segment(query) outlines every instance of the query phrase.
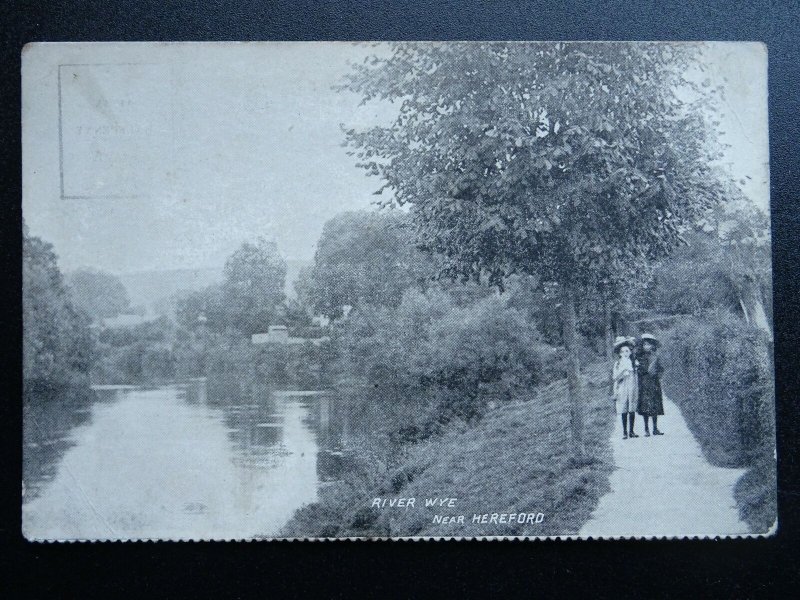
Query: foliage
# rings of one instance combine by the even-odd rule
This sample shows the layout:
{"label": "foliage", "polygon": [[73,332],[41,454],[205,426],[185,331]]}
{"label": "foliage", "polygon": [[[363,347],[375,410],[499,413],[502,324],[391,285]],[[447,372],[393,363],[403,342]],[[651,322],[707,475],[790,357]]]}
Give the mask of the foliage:
{"label": "foliage", "polygon": [[762,455],[772,456],[775,446],[774,415],[774,390],[770,343],[766,335],[757,328],[728,313],[711,313],[702,317],[686,319],[669,333],[665,341],[664,360],[671,374],[666,380],[666,393],[679,404],[688,424],[712,462],[725,466],[745,466],[753,464]]}
{"label": "foliage", "polygon": [[[267,331],[269,326],[286,320],[287,308],[284,303],[284,285],[286,274],[286,262],[280,254],[275,243],[260,238],[254,243],[246,242],[227,259],[224,271],[224,281],[219,285],[212,285],[202,290],[182,294],[174,299],[176,320],[181,327],[191,331],[203,328],[216,333],[230,332],[248,336],[252,334]],[[309,318],[297,306],[291,305],[291,317],[305,322]]]}
{"label": "foliage", "polygon": [[748,323],[752,323],[772,338],[771,311],[771,235],[768,215],[755,207],[736,186],[730,184],[728,193],[731,201],[711,212],[703,225],[715,232],[723,250],[713,256],[715,265],[729,283],[731,294],[736,297],[737,308]]}
{"label": "foliage", "polygon": [[188,331],[193,331],[201,328],[216,332],[224,331],[228,326],[229,321],[224,302],[221,285],[211,285],[204,289],[185,293],[174,298],[175,308],[175,319],[179,326]]}
{"label": "foliage", "polygon": [[[714,155],[701,109],[709,107],[708,94],[685,78],[700,48],[694,45],[634,44],[485,44],[397,45],[391,57],[375,59],[357,69],[347,84],[366,99],[376,97],[401,103],[396,123],[362,132],[349,129],[348,137],[369,173],[379,176],[394,193],[393,202],[410,205],[422,246],[446,255],[445,271],[456,276],[475,278],[486,272],[495,284],[514,272],[538,273],[543,279],[562,282],[602,278],[640,258],[661,256],[677,243],[681,226],[718,200],[717,178],[709,165]],[[691,102],[684,99],[688,89],[697,97]]]}
{"label": "foliage", "polygon": [[110,317],[114,317],[127,311],[130,305],[130,301],[127,290],[119,278],[109,273],[92,269],[82,269],[70,273],[67,278],[67,283],[75,304],[89,315],[93,320],[97,321]]}
{"label": "foliage", "polygon": [[368,100],[375,98],[399,102],[399,113],[393,125],[361,131],[347,130],[348,139],[368,173],[379,177],[393,194],[386,204],[409,205],[419,247],[442,256],[441,274],[476,281],[485,275],[498,287],[512,274],[532,275],[559,284],[563,339],[566,349],[575,453],[582,454],[585,403],[581,391],[577,303],[581,291],[614,286],[642,265],[669,253],[679,242],[682,228],[720,201],[719,175],[710,166],[719,155],[711,142],[716,91],[693,83],[686,74],[698,65],[699,44],[585,43],[533,44],[483,43],[434,45],[397,44],[389,58],[376,57],[356,67],[345,85]]}
{"label": "foliage", "polygon": [[225,278],[221,288],[226,325],[247,335],[268,330],[269,325],[275,323],[279,315],[279,308],[284,300],[284,285],[287,267],[274,242],[261,238],[255,243],[245,242],[226,262],[224,270]]}
{"label": "foliage", "polygon": [[397,308],[364,306],[356,310],[342,326],[338,334],[339,357],[334,370],[344,378],[344,387],[355,386],[366,394],[365,402],[370,405],[358,408],[366,420],[373,414],[376,426],[388,434],[410,439],[428,436],[453,418],[471,420],[481,416],[488,400],[508,398],[515,388],[535,385],[545,377],[545,361],[552,353],[540,340],[534,326],[518,310],[507,308],[500,297],[491,295],[466,306],[458,306],[448,294],[437,288],[425,293],[409,290]]}
{"label": "foliage", "polygon": [[712,234],[701,232],[695,232],[686,236],[687,244],[653,269],[652,280],[640,293],[639,304],[643,307],[665,314],[697,314],[712,309],[736,310],[735,299],[724,273],[719,268],[718,257],[723,248]]}
{"label": "foliage", "polygon": [[152,342],[162,342],[167,341],[170,337],[170,333],[173,328],[169,319],[165,317],[159,317],[159,318],[129,327],[107,328],[100,329],[97,335],[97,339],[98,343],[118,347],[132,344],[137,341]]}
{"label": "foliage", "polygon": [[56,386],[87,378],[93,352],[93,342],[89,326],[89,318],[75,306],[70,297],[57,263],[57,258],[51,245],[37,237],[29,235],[26,228],[23,234],[23,376],[26,386]]}
{"label": "foliage", "polygon": [[162,317],[153,321],[130,327],[100,330],[97,335],[97,359],[92,369],[92,378],[95,383],[116,384],[135,384],[161,382],[172,379],[176,373],[176,356],[174,350],[174,327],[168,318]]}
{"label": "foliage", "polygon": [[775,457],[765,455],[746,472],[738,481],[734,490],[734,496],[739,507],[739,512],[742,519],[747,522],[752,532],[759,533],[766,533],[776,524],[777,514],[777,492],[778,488],[777,475],[777,466]]}
{"label": "foliage", "polygon": [[207,328],[189,329],[177,327],[173,349],[175,360],[175,371],[178,378],[196,377],[205,376],[208,371],[208,363],[211,350],[214,346],[221,344],[220,335],[210,332]]}
{"label": "foliage", "polygon": [[415,249],[407,215],[398,211],[377,212],[348,212],[338,215],[326,223],[318,244],[313,268],[302,274],[298,283],[298,294],[319,313],[335,318],[341,316],[343,305],[356,306],[363,304],[397,306],[406,288],[415,287],[423,290],[434,271],[430,260]]}
{"label": "foliage", "polygon": [[[591,390],[587,423],[587,439],[592,453],[584,463],[574,463],[564,448],[569,445],[568,418],[565,401],[566,387],[563,381],[520,391],[513,402],[501,404],[471,428],[458,421],[447,426],[442,435],[407,446],[397,452],[386,452],[388,440],[381,438],[371,443],[359,436],[348,454],[348,468],[341,482],[323,490],[319,501],[299,509],[280,533],[285,536],[312,537],[443,535],[441,526],[433,523],[433,515],[442,512],[423,507],[422,498],[447,495],[458,498],[458,512],[468,516],[464,525],[451,525],[447,535],[561,535],[578,532],[608,488],[608,478],[613,466],[609,443],[613,422],[608,416],[608,402],[604,386],[605,368],[590,368]],[[548,516],[541,525],[472,525],[471,514],[486,512],[487,506],[529,512],[543,512]],[[415,497],[420,504],[412,510],[391,511],[371,508],[372,498]]]}
{"label": "foliage", "polygon": [[202,329],[190,331],[178,329],[174,346],[176,373],[183,377],[207,376],[216,378],[229,377],[244,381],[257,381],[284,388],[318,390],[330,386],[331,364],[335,355],[330,341],[322,340],[315,344],[310,341],[300,344],[271,343],[254,345],[247,339],[228,333],[218,334]]}
{"label": "foliage", "polygon": [[671,375],[665,379],[665,393],[678,404],[690,428],[711,462],[720,466],[749,468],[737,484],[734,493],[742,519],[750,525],[752,531],[764,533],[772,526],[777,517],[776,490],[774,385],[771,355],[771,342],[766,332],[729,313],[719,312],[687,319],[665,337],[664,358]]}
{"label": "foliage", "polygon": [[697,230],[685,236],[686,245],[654,268],[651,281],[641,292],[639,300],[642,306],[664,313],[685,313],[698,314],[711,309],[723,309],[740,315],[745,321],[754,323],[771,337],[770,302],[764,300],[771,298],[771,266],[769,225],[767,216],[734,191],[730,195],[735,199],[711,213],[697,223]]}

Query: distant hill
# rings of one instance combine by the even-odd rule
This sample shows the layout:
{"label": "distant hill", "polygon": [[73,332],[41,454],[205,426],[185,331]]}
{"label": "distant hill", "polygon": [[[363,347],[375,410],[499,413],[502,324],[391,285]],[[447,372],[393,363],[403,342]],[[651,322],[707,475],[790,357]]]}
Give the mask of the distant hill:
{"label": "distant hill", "polygon": [[[154,304],[180,291],[196,291],[223,280],[223,268],[218,268],[154,270],[120,274],[119,277],[128,292],[132,306],[144,306],[150,311]],[[303,267],[311,265],[313,261],[295,260],[287,260],[287,273],[285,291],[288,297],[294,297],[294,283]]]}
{"label": "distant hill", "polygon": [[133,306],[144,306],[150,309],[154,303],[169,297],[179,291],[194,291],[202,289],[214,283],[221,282],[223,277],[222,269],[205,268],[207,269],[179,269],[144,271],[120,274],[119,277],[127,290]]}

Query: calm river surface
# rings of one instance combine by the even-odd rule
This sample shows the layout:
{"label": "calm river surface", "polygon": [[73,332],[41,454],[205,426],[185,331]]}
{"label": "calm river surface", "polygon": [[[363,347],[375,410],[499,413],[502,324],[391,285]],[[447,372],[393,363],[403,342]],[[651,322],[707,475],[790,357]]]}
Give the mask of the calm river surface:
{"label": "calm river surface", "polygon": [[276,391],[250,383],[199,380],[155,388],[109,387],[95,389],[95,400],[81,403],[62,402],[59,413],[26,410],[23,530],[28,538],[94,539],[193,538],[229,539],[276,533],[299,507],[316,500],[320,487],[336,479],[341,457],[340,439],[331,422],[331,397],[317,392]]}

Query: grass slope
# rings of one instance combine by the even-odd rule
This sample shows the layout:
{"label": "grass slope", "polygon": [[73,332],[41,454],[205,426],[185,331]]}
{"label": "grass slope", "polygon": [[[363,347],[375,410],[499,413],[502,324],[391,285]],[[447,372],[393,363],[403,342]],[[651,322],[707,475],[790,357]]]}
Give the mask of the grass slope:
{"label": "grass slope", "polygon": [[[559,535],[575,534],[588,519],[603,494],[609,490],[608,479],[613,467],[609,439],[613,425],[613,405],[608,397],[605,366],[591,366],[585,375],[587,403],[586,459],[578,463],[572,459],[566,382],[561,381],[533,390],[526,396],[492,410],[475,426],[449,432],[438,438],[411,448],[403,465],[394,475],[389,493],[384,489],[362,490],[359,496],[334,494],[319,503],[300,509],[282,534],[293,536],[430,536]],[[540,513],[545,515],[540,524],[472,523],[473,514],[496,513]],[[370,508],[374,497],[415,497],[414,508]],[[424,498],[458,498],[454,508],[425,508]],[[441,524],[432,522],[436,514],[452,516],[464,515],[464,523]]]}

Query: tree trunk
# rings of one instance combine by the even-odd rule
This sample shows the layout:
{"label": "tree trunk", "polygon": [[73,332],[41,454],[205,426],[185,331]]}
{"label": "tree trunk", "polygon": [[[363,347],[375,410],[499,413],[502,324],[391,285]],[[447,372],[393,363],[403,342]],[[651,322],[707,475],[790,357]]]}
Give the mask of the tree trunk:
{"label": "tree trunk", "polygon": [[752,312],[752,322],[768,335],[770,341],[773,341],[773,335],[772,328],[769,323],[761,296],[760,294],[754,294],[751,314]]}
{"label": "tree trunk", "polygon": [[766,333],[771,342],[773,339],[773,331],[767,317],[760,288],[756,280],[747,278],[743,283],[739,299],[746,321],[754,325]]}
{"label": "tree trunk", "polygon": [[739,303],[742,310],[745,321],[749,324],[750,324],[750,320],[749,315],[746,304],[741,296],[739,296]]}
{"label": "tree trunk", "polygon": [[564,285],[562,294],[561,311],[564,343],[567,353],[566,375],[569,394],[570,416],[570,425],[574,456],[579,458],[583,457],[585,452],[583,435],[584,431],[585,411],[580,374],[580,362],[574,289],[569,285]]}
{"label": "tree trunk", "polygon": [[[608,298],[604,297],[604,313],[605,335],[605,353],[607,365],[611,365],[614,359],[613,352],[613,344],[614,340],[613,333],[613,326],[611,308]],[[609,391],[609,397],[613,392],[613,375],[611,369],[609,369],[608,377]]]}

